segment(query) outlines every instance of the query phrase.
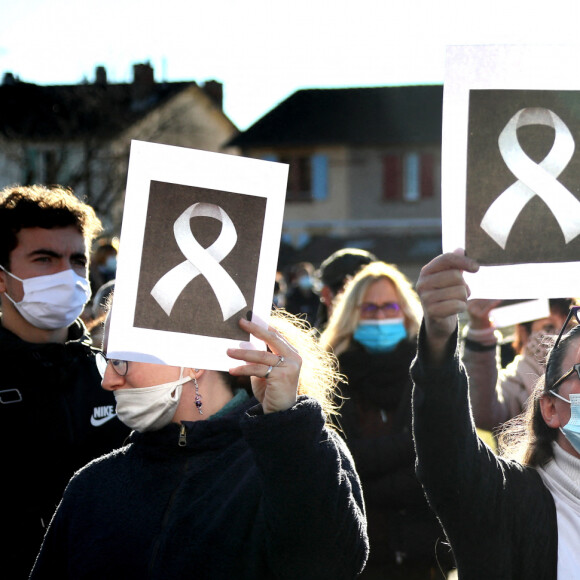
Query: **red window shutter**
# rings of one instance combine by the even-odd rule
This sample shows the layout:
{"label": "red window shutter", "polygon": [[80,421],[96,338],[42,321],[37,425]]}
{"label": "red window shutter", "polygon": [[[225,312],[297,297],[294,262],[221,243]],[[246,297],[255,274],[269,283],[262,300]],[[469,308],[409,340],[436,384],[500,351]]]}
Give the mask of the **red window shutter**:
{"label": "red window shutter", "polygon": [[421,191],[420,189],[421,199],[434,197],[434,156],[431,154],[421,154],[420,169],[420,183]]}
{"label": "red window shutter", "polygon": [[383,160],[383,200],[398,200],[402,199],[403,185],[403,170],[402,157],[399,155],[386,155]]}

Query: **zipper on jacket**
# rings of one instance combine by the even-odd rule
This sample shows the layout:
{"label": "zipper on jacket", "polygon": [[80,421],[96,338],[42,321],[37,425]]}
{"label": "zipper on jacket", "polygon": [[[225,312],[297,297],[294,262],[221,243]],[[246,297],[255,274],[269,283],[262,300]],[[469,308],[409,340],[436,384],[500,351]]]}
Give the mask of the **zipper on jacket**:
{"label": "zipper on jacket", "polygon": [[178,445],[184,447],[182,446],[186,446],[187,441],[186,440],[186,430],[185,426],[181,423],[179,437],[178,441]]}

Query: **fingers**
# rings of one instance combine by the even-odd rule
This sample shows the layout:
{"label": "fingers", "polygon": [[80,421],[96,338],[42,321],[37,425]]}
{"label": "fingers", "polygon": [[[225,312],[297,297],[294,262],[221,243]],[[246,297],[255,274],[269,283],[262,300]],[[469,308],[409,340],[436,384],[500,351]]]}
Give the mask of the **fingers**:
{"label": "fingers", "polygon": [[469,293],[469,289],[463,277],[463,271],[474,273],[480,268],[477,262],[465,256],[463,250],[458,250],[452,253],[446,253],[435,258],[422,269],[416,287],[423,309],[428,346],[433,360],[439,360],[444,354],[446,346],[457,325],[457,315],[466,310]]}
{"label": "fingers", "polygon": [[239,325],[265,342],[271,351],[264,351],[245,349],[228,349],[227,353],[232,358],[247,362],[244,365],[230,369],[230,374],[237,376],[252,376],[252,388],[255,396],[262,405],[265,414],[286,410],[296,403],[302,360],[297,351],[275,330],[271,327],[267,329],[242,319]]}
{"label": "fingers", "polygon": [[467,309],[470,320],[470,325],[472,329],[483,329],[491,326],[491,322],[489,318],[490,312],[502,302],[501,300],[479,299],[468,300]]}
{"label": "fingers", "polygon": [[250,349],[228,349],[227,354],[232,358],[246,362],[246,365],[230,369],[230,374],[249,376],[254,376],[260,378],[270,378],[275,375],[279,376],[278,370],[289,369],[294,373],[300,370],[301,360],[295,348],[291,345],[274,329],[270,327],[267,329],[241,318],[240,326],[266,343],[270,351]]}
{"label": "fingers", "polygon": [[434,273],[428,278],[420,278],[417,287],[417,291],[420,297],[425,314],[434,317],[439,318],[457,314],[464,311],[466,307],[469,294],[469,290],[460,271],[456,270]]}
{"label": "fingers", "polygon": [[439,318],[454,315],[465,311],[467,300],[469,296],[469,289],[463,277],[463,271],[474,273],[480,268],[477,262],[459,253],[447,253],[437,257],[422,268],[417,285],[417,291],[420,297],[425,313],[432,317]]}
{"label": "fingers", "polygon": [[441,254],[429,262],[422,270],[430,274],[451,269],[455,269],[474,273],[478,271],[480,265],[474,260],[464,255],[463,250],[459,249],[451,253]]}
{"label": "fingers", "polygon": [[276,354],[290,354],[296,351],[293,346],[288,343],[283,336],[282,336],[272,327],[265,328],[262,326],[242,318],[239,322],[240,326],[246,331],[266,343],[270,350]]}

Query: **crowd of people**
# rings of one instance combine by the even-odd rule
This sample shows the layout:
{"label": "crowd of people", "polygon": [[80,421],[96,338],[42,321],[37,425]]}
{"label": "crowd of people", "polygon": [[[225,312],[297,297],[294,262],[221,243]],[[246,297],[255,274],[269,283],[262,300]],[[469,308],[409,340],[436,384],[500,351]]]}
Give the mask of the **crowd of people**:
{"label": "crowd of people", "polygon": [[[500,352],[501,338],[490,313],[498,301],[471,300],[462,272],[476,272],[479,265],[459,252],[439,256],[423,267],[416,285],[396,266],[361,248],[342,248],[317,265],[302,261],[276,273],[270,327],[265,329],[241,317],[239,325],[267,345],[267,350],[229,349],[227,355],[241,363],[228,372],[106,359],[108,313],[114,298],[117,244],[99,237],[102,226],[93,209],[61,187],[12,187],[0,192],[0,344],[4,369],[0,381],[0,428],[4,434],[4,524],[2,562],[8,578],[224,578],[443,580],[456,570],[460,579],[519,578],[580,579],[580,446],[580,347],[579,308],[573,298],[551,299],[549,318],[523,321],[515,327],[513,355],[507,362]],[[478,428],[493,432],[499,447],[489,447],[478,436]]]}

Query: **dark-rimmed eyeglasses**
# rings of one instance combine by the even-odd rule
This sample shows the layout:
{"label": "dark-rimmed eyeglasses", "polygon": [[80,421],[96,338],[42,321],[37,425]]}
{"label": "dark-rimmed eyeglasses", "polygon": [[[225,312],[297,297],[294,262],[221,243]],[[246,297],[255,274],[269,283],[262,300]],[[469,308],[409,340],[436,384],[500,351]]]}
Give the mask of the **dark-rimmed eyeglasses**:
{"label": "dark-rimmed eyeglasses", "polygon": [[[573,317],[575,318],[577,323],[580,323],[580,306],[572,306],[569,311],[564,323],[551,350],[552,353],[556,350],[567,327]],[[550,388],[550,390],[556,389],[560,384],[566,380],[576,371],[580,380],[580,362],[574,365],[556,381],[553,384]],[[546,365],[546,377],[548,373],[548,369]]]}
{"label": "dark-rimmed eyeglasses", "polygon": [[550,390],[554,390],[554,389],[558,388],[558,386],[566,380],[575,372],[576,372],[579,379],[580,381],[580,363],[576,363],[561,377],[552,385]]}
{"label": "dark-rimmed eyeglasses", "polygon": [[96,352],[96,364],[100,374],[103,379],[108,365],[110,362],[113,369],[118,375],[123,377],[127,375],[129,366],[129,362],[124,360],[116,359],[110,359],[105,356],[102,352]]}
{"label": "dark-rimmed eyeglasses", "polygon": [[368,302],[363,302],[360,306],[361,313],[369,315],[373,315],[379,311],[389,314],[398,313],[401,309],[399,304],[395,302],[387,302],[379,305],[374,303]]}

